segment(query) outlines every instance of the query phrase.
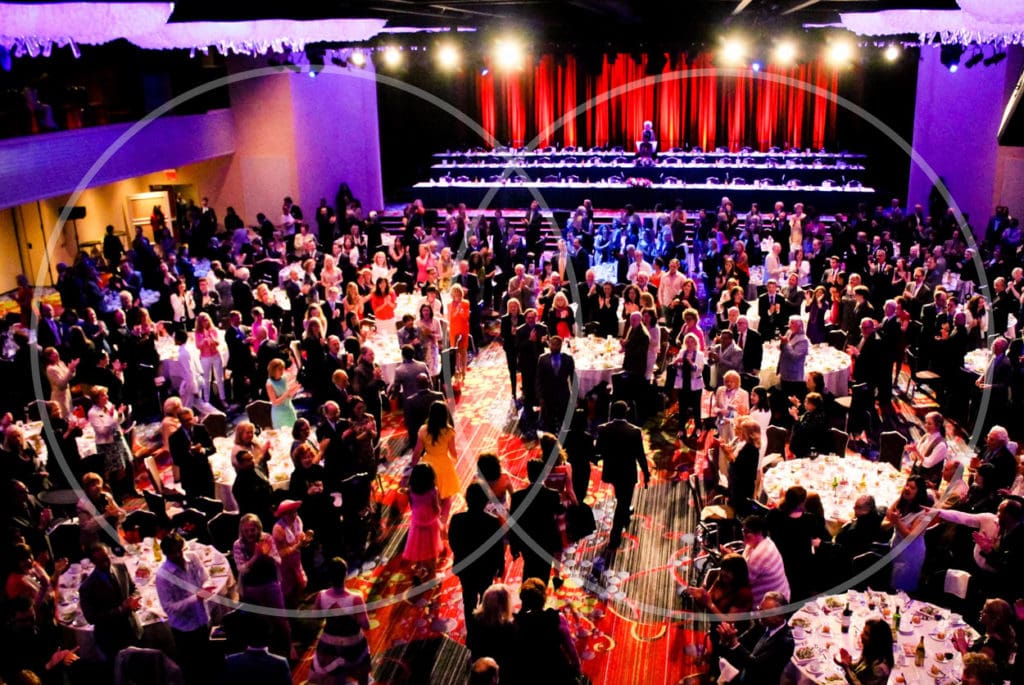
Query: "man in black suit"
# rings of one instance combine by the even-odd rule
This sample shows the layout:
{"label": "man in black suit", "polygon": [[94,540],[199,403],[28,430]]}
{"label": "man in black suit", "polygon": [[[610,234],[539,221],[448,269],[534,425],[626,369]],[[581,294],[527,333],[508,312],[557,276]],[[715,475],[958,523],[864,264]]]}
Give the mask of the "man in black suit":
{"label": "man in black suit", "polygon": [[[855,384],[865,383],[871,391],[871,397],[877,398],[880,411],[887,416],[893,411],[891,400],[892,390],[892,358],[883,341],[876,331],[877,325],[873,319],[865,317],[860,324],[860,341],[856,346],[848,345],[846,351],[854,360],[852,380]],[[874,406],[850,408],[851,416],[860,416],[865,410],[874,415]]]}
{"label": "man in black suit", "polygon": [[461,286],[466,300],[470,306],[470,333],[478,348],[482,345],[483,339],[481,325],[481,285],[477,276],[469,270],[469,261],[463,259],[459,264],[459,273],[453,281]]}
{"label": "man in black suit", "polygon": [[547,346],[548,329],[545,325],[537,322],[537,310],[529,309],[524,313],[525,323],[516,330],[516,343],[518,363],[522,378],[524,410],[527,416],[532,416],[533,408],[537,404],[536,379],[538,361]]}
{"label": "man in black suit", "polygon": [[543,219],[538,201],[533,199],[524,219],[524,223],[526,228],[525,237],[527,245],[531,249],[535,249],[539,256],[540,251],[537,247],[541,241],[541,235]]}
{"label": "man in black suit", "polygon": [[89,551],[89,557],[95,567],[91,574],[83,581],[79,589],[80,605],[85,618],[93,626],[96,643],[108,663],[112,665],[119,651],[138,641],[142,633],[134,612],[142,605],[130,574],[123,563],[112,564],[109,549],[104,544],[96,544]]}
{"label": "man in black suit", "polygon": [[995,328],[994,332],[999,335],[1005,334],[1008,327],[1008,318],[1011,313],[1016,315],[1019,311],[1020,306],[1018,301],[1015,300],[1007,289],[1006,278],[999,276],[993,282],[993,286],[994,292],[991,306]]}
{"label": "man in black suit", "polygon": [[229,655],[225,660],[223,685],[288,685],[292,682],[291,671],[287,660],[283,657],[269,652],[268,646],[272,632],[268,617],[252,614],[240,614],[236,620],[242,629],[243,636],[247,649],[243,652]]}
{"label": "man in black suit", "polygon": [[921,324],[918,363],[920,368],[927,369],[930,365],[935,338],[940,336],[942,324],[952,321],[946,311],[947,294],[944,289],[937,289],[934,293],[932,302],[925,305],[921,308],[920,320]]}
{"label": "man in black suit", "polygon": [[921,308],[927,303],[933,299],[932,290],[925,282],[926,273],[923,267],[914,268],[913,275],[913,280],[907,287],[905,293],[912,301],[909,303],[911,316],[916,320],[920,319]]}
{"label": "man in black suit", "polygon": [[598,427],[595,449],[597,457],[603,460],[602,481],[613,486],[616,500],[616,504],[608,548],[615,551],[620,544],[623,530],[628,526],[631,517],[633,493],[638,480],[637,473],[638,464],[644,478],[644,488],[649,484],[650,474],[640,428],[629,423],[626,419],[628,407],[625,402],[617,401],[612,404],[610,411],[610,421]]}
{"label": "man in black suit", "polygon": [[465,618],[467,627],[471,625],[470,617],[485,591],[496,578],[504,575],[504,539],[500,532],[502,525],[498,519],[485,511],[488,501],[487,493],[478,481],[468,485],[465,495],[467,510],[452,516],[448,529],[448,538],[453,556],[453,566],[462,588]]}
{"label": "man in black suit", "polygon": [[778,284],[773,278],[766,283],[766,292],[758,297],[759,326],[758,331],[764,340],[771,340],[778,336],[778,332],[783,326],[787,318],[784,299],[778,291]]}
{"label": "man in black suit", "polygon": [[737,320],[736,327],[736,344],[743,350],[743,374],[757,374],[760,370],[763,358],[763,342],[760,334],[756,331],[750,329],[747,317],[741,315]]}
{"label": "man in black suit", "polygon": [[526,466],[530,485],[513,493],[511,499],[509,525],[513,532],[508,539],[513,557],[523,556],[523,578],[539,578],[545,585],[549,582],[554,555],[563,549],[557,516],[563,510],[558,493],[543,484],[544,462],[540,459],[531,459]]}
{"label": "man in black suit", "polygon": [[235,277],[231,284],[231,295],[234,308],[241,313],[243,322],[247,325],[251,325],[252,321],[251,311],[254,305],[254,296],[248,282],[249,272],[248,268],[237,268],[234,274]]}
{"label": "man in black suit", "polygon": [[327,401],[321,409],[322,419],[316,429],[316,437],[325,471],[327,485],[331,488],[337,488],[343,479],[355,473],[356,467],[348,442],[343,439],[342,434],[349,428],[349,422],[342,417],[342,412],[338,404],[333,401]]}
{"label": "man in black suit", "polygon": [[517,329],[525,322],[522,312],[522,304],[518,299],[510,298],[508,305],[508,312],[500,320],[500,334],[510,378],[511,392],[513,401],[518,402],[516,391],[517,387],[518,361],[516,334]]}
{"label": "man in black suit", "polygon": [[169,437],[169,446],[172,459],[179,470],[182,487],[189,497],[201,496],[213,498],[215,496],[214,477],[208,458],[217,452],[210,435],[203,424],[196,424],[193,410],[184,407],[178,416],[182,426]]}
{"label": "man in black suit", "polygon": [[225,331],[225,342],[229,353],[227,367],[231,372],[231,380],[232,398],[235,403],[244,406],[252,398],[255,367],[254,360],[249,342],[250,330],[242,326],[242,314],[236,310],[232,310],[228,317],[228,325]]}
{"label": "man in black suit", "polygon": [[995,424],[1006,425],[1010,403],[1009,392],[1013,377],[1013,368],[1010,359],[1006,353],[1010,342],[1005,338],[999,336],[992,344],[992,357],[983,376],[976,381],[978,392],[976,398],[977,405],[980,410],[980,403],[986,391],[990,392],[988,410],[984,417],[984,426],[989,427]]}
{"label": "man in black suit", "polygon": [[991,479],[994,483],[989,483],[986,478],[986,487],[990,486],[994,489],[1010,488],[1015,480],[1017,467],[1017,460],[1012,451],[1008,448],[1009,436],[1007,430],[1001,426],[995,425],[988,431],[985,441],[985,449],[971,461],[970,467],[975,470],[983,464],[991,464],[995,469],[995,474]]}
{"label": "man in black suit", "polygon": [[408,401],[409,423],[415,427],[410,436],[410,448],[415,445],[417,432],[426,421],[431,406],[436,402],[445,402],[446,398],[443,393],[432,389],[429,376],[422,372],[416,379],[417,392],[410,397]]}
{"label": "man in black suit", "polygon": [[39,317],[37,331],[37,341],[40,347],[45,349],[51,346],[60,350],[63,342],[62,329],[60,324],[54,317],[54,311],[51,305],[47,303],[43,303],[39,305]]}
{"label": "man in black suit", "polygon": [[[733,623],[723,622],[717,629],[722,650],[721,655],[741,673],[731,682],[744,685],[756,685],[779,682],[783,671],[790,660],[794,650],[794,639],[785,614],[771,614],[758,619],[758,624],[740,636]],[[766,593],[757,610],[769,612],[787,604],[786,598],[776,590]]]}
{"label": "man in black suit", "polygon": [[550,351],[538,358],[536,383],[539,402],[541,406],[541,423],[543,430],[558,434],[560,425],[570,409],[569,405],[575,380],[575,369],[573,356],[561,352],[562,342],[561,336],[555,335],[550,338],[549,343]]}

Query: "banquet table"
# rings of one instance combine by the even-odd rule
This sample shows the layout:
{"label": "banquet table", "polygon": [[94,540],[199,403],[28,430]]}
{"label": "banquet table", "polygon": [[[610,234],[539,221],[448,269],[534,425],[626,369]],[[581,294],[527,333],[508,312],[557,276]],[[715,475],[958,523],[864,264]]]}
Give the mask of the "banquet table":
{"label": "banquet table", "polygon": [[[137,617],[148,639],[154,631],[167,631],[166,615],[161,606],[157,594],[155,582],[156,573],[161,563],[154,560],[153,551],[154,540],[148,537],[140,544],[126,544],[124,557],[112,557],[113,563],[124,563],[135,583],[142,605],[137,612]],[[87,558],[78,563],[71,564],[66,572],[61,575],[58,586],[59,598],[57,613],[60,624],[74,636],[81,657],[98,656],[93,634],[93,626],[87,622],[80,609],[78,589],[81,583],[92,571],[93,565]],[[211,546],[188,540],[185,551],[198,554],[209,575],[206,587],[214,595],[234,599],[235,583],[227,557]],[[217,622],[229,608],[214,600],[208,599],[206,603],[211,620]],[[171,639],[168,633],[163,639]]]}
{"label": "banquet table", "polygon": [[817,492],[821,498],[825,513],[827,527],[834,536],[846,522],[854,519],[854,504],[861,495],[870,494],[874,496],[877,505],[884,509],[898,499],[907,476],[889,464],[869,461],[860,457],[841,457],[834,455],[825,455],[812,459],[794,459],[781,462],[770,468],[763,475],[762,487],[769,500],[779,500],[788,487],[799,484],[806,488],[808,492]]}
{"label": "banquet table", "polygon": [[987,348],[979,348],[966,354],[964,360],[964,368],[973,373],[979,376],[984,375],[992,358],[992,351]]}
{"label": "banquet table", "polygon": [[592,336],[574,338],[570,340],[568,352],[574,359],[576,372],[579,384],[579,395],[583,395],[603,381],[607,382],[611,387],[611,377],[622,369],[623,357],[620,340],[613,338],[599,338]]}
{"label": "banquet table", "polygon": [[[817,370],[823,374],[826,390],[836,396],[845,396],[849,394],[848,384],[850,375],[851,357],[842,351],[823,343],[810,346],[805,365],[805,375]],[[765,387],[774,387],[780,380],[776,371],[779,359],[779,342],[775,340],[764,343],[763,359],[760,374],[760,384]]]}
{"label": "banquet table", "polygon": [[[953,646],[952,638],[956,628],[963,628],[970,643],[979,635],[964,622],[961,616],[936,605],[914,600],[902,593],[896,595],[877,592],[850,592],[819,598],[806,603],[789,621],[794,633],[795,649],[785,675],[800,685],[816,683],[846,683],[842,668],[835,660],[844,647],[856,661],[860,654],[859,636],[866,621],[873,618],[882,619],[891,624],[893,611],[898,605],[901,615],[900,629],[894,634],[894,666],[888,682],[926,685],[941,685],[958,683],[963,664],[961,656]],[[840,618],[848,601],[853,613],[849,633],[842,633]],[[925,662],[922,667],[916,667],[914,653],[922,636],[926,652]]]}
{"label": "banquet table", "polygon": [[[42,463],[46,463],[48,455],[47,447],[42,435],[44,427],[43,421],[35,421],[24,424],[23,431],[25,438],[34,448]],[[87,422],[82,429],[82,435],[76,438],[76,443],[80,457],[83,458],[97,454],[94,429]]]}
{"label": "banquet table", "polygon": [[[269,460],[267,464],[269,481],[274,489],[288,489],[291,475],[294,470],[294,464],[290,456],[292,437],[289,431],[268,430],[264,430],[256,439],[258,443],[268,439],[271,443]],[[230,458],[233,445],[233,437],[214,438],[215,453],[209,459],[214,476],[216,498],[224,504],[225,511],[239,511],[232,493],[232,487],[235,481],[236,473]]]}

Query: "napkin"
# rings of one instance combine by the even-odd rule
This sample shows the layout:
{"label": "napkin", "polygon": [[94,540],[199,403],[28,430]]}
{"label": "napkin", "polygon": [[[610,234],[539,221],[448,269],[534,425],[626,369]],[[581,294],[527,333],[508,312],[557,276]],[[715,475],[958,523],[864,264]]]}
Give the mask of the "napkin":
{"label": "napkin", "polygon": [[952,569],[948,569],[944,581],[944,592],[954,595],[961,599],[965,599],[967,592],[971,574],[962,570]]}
{"label": "napkin", "polygon": [[717,682],[720,684],[732,682],[739,674],[739,671],[724,658],[719,657],[720,675]]}

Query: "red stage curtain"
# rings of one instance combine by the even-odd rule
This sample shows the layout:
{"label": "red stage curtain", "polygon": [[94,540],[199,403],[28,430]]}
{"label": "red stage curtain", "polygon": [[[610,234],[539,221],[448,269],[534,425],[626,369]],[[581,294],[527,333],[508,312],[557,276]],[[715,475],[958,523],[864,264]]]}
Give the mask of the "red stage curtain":
{"label": "red stage curtain", "polygon": [[[683,55],[670,55],[660,73],[665,78],[655,83],[650,73],[648,56],[624,54],[604,55],[595,72],[581,72],[574,57],[543,55],[533,68],[505,74],[477,76],[481,124],[502,142],[521,146],[540,134],[539,145],[607,146],[618,145],[631,152],[646,120],[653,119],[661,151],[686,144],[710,151],[723,145],[733,151],[748,145],[763,150],[776,146],[827,148],[835,141],[836,104],[826,97],[805,91],[806,82],[834,93],[838,84],[838,70],[820,61],[786,69],[768,65],[762,73],[708,73],[696,76],[694,70],[714,70],[714,57],[709,52],[697,56],[688,65]],[[544,132],[568,112],[587,104],[579,117],[569,117],[560,129]],[[792,80],[779,83],[769,80],[769,75]]]}

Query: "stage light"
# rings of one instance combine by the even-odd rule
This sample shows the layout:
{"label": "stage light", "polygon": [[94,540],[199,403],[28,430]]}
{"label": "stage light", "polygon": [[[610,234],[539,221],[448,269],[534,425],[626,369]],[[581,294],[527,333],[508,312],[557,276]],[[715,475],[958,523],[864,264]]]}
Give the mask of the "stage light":
{"label": "stage light", "polygon": [[489,73],[489,69],[485,67],[481,69],[481,76],[487,76]]}
{"label": "stage light", "polygon": [[355,66],[361,68],[365,66],[366,61],[366,57],[364,53],[360,50],[353,50],[349,59],[350,62]]}
{"label": "stage light", "polygon": [[384,51],[383,57],[386,65],[393,68],[398,66],[402,60],[402,53],[396,46],[388,46]]}
{"label": "stage light", "polygon": [[758,72],[760,71],[762,66],[760,62],[756,61],[751,64],[751,68],[754,72]]}
{"label": "stage light", "polygon": [[833,65],[840,66],[847,64],[853,58],[854,52],[854,47],[852,43],[847,40],[838,40],[830,44],[828,51],[828,59]]}
{"label": "stage light", "polygon": [[495,55],[496,61],[498,66],[504,69],[518,69],[522,68],[524,59],[524,52],[522,46],[517,40],[510,38],[497,40]]}
{"label": "stage light", "polygon": [[777,63],[785,65],[790,64],[795,61],[797,53],[796,44],[790,41],[784,41],[777,44],[774,51],[774,59]]}
{"label": "stage light", "polygon": [[746,55],[747,47],[744,42],[736,38],[727,38],[724,41],[721,53],[722,58],[725,63],[731,65],[738,65],[743,63]]}
{"label": "stage light", "polygon": [[460,59],[459,51],[454,45],[446,44],[441,46],[438,52],[438,61],[440,66],[444,69],[452,69],[458,66]]}
{"label": "stage light", "polygon": [[964,51],[964,46],[959,44],[948,44],[940,46],[940,61],[942,65],[947,67],[951,73],[955,73],[958,69],[961,58]]}
{"label": "stage light", "polygon": [[890,62],[894,62],[900,58],[901,52],[900,47],[894,44],[890,44],[884,51],[884,56],[886,60]]}

